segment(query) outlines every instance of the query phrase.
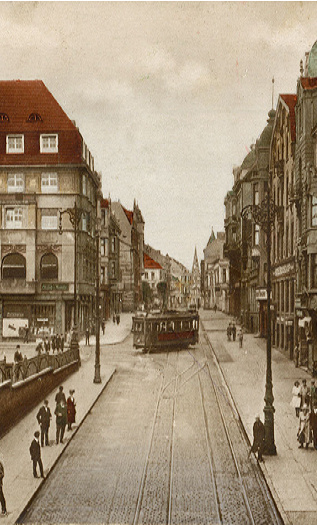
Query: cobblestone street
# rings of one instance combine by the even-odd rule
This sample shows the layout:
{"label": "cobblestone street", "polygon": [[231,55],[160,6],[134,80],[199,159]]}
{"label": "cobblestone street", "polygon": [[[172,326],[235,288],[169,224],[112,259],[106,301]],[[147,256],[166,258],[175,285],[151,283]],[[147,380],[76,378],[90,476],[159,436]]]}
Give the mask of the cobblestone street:
{"label": "cobblestone street", "polygon": [[160,524],[164,523],[179,524],[193,523],[200,524],[228,523],[244,525],[254,523],[260,525],[280,523],[267,493],[254,458],[248,458],[249,449],[236,413],[213,358],[211,348],[201,332],[200,343],[195,349],[161,353],[143,354],[133,350],[131,337],[122,345],[103,348],[102,352],[107,354],[107,362],[116,367],[117,372],[67,448],[22,519],[23,523],[59,523]]}

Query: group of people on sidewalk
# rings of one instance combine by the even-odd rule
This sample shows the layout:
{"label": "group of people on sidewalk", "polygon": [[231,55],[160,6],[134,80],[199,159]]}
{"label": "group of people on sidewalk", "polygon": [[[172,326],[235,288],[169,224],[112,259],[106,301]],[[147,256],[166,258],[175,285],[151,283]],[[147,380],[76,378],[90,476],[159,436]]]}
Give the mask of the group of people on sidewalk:
{"label": "group of people on sidewalk", "polygon": [[308,448],[311,442],[313,445],[316,450],[317,448],[317,389],[314,378],[311,382],[309,387],[305,378],[303,379],[301,385],[299,381],[295,381],[292,391],[292,398],[290,403],[293,408],[295,408],[295,414],[299,420],[297,432],[297,439],[299,442],[299,448]]}
{"label": "group of people on sidewalk", "polygon": [[[40,477],[44,479],[44,470],[41,455],[41,447],[50,446],[49,439],[49,431],[52,415],[46,398],[42,406],[39,410],[36,416],[38,422],[40,426],[40,431],[35,431],[29,450],[33,466],[33,476],[38,479],[37,466],[39,467]],[[63,386],[60,386],[58,392],[55,397],[56,406],[55,410],[56,420],[56,444],[63,443],[63,440],[66,424],[68,424],[68,430],[72,430],[72,424],[75,423],[76,407],[74,396],[75,390],[69,390],[69,396],[67,400],[63,391]],[[6,502],[3,491],[4,462],[0,453],[0,502],[2,515],[7,516]]]}
{"label": "group of people on sidewalk", "polygon": [[239,330],[237,335],[237,331],[236,324],[233,322],[229,322],[228,326],[227,327],[227,337],[228,341],[236,341],[236,338],[238,334],[239,347],[242,348],[243,344],[243,331],[242,326]]}
{"label": "group of people on sidewalk", "polygon": [[65,341],[64,335],[60,334],[56,335],[54,335],[49,338],[50,337],[43,338],[43,340],[38,343],[35,350],[38,354],[38,355],[45,352],[46,353],[50,353],[50,351],[60,353],[64,351]]}

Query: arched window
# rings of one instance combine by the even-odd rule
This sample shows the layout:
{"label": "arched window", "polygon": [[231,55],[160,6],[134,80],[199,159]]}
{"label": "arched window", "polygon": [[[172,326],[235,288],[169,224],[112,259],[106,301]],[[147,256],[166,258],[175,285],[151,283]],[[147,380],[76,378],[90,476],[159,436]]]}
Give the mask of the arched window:
{"label": "arched window", "polygon": [[11,278],[20,279],[26,279],[26,261],[25,257],[18,253],[14,253],[8,255],[3,258],[2,265],[2,279],[13,279]]}
{"label": "arched window", "polygon": [[41,259],[40,268],[41,279],[51,280],[58,279],[58,260],[56,256],[52,253],[48,253],[44,255],[43,255]]}

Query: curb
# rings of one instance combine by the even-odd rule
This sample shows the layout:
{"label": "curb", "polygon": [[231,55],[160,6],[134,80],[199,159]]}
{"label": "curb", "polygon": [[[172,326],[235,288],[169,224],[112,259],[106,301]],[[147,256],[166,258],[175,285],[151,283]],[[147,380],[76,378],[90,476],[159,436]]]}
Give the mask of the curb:
{"label": "curb", "polygon": [[55,460],[49,470],[45,478],[46,479],[42,479],[39,485],[27,503],[24,508],[20,513],[15,521],[15,524],[22,523],[25,515],[28,510],[28,508],[32,503],[40,490],[43,486],[46,480],[54,469],[58,462],[60,458],[68,447],[71,442],[73,438],[81,427],[84,422],[101,395],[104,391],[106,387],[113,377],[116,372],[114,368],[112,372],[106,381],[103,387],[96,398],[88,409],[86,413],[81,421],[72,434],[70,438],[63,448],[60,453]]}
{"label": "curb", "polygon": [[[215,362],[220,374],[223,379],[225,386],[231,402],[238,416],[241,427],[247,443],[251,446],[249,438],[238,409],[232,394],[228,383],[225,375],[218,360],[218,358],[209,339],[207,332],[205,329],[204,322],[200,319],[202,330],[203,330],[206,341],[209,345],[212,351]],[[262,463],[257,462],[260,471],[269,491],[272,498],[275,504],[280,518],[285,525],[292,525],[284,509],[270,477],[266,468]]]}

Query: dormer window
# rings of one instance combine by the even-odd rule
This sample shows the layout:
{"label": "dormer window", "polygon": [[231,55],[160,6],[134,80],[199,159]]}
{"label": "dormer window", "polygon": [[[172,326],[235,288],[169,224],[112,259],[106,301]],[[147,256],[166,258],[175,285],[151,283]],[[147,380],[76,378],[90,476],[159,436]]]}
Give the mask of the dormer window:
{"label": "dormer window", "polygon": [[28,118],[27,121],[28,122],[38,122],[38,121],[42,122],[43,120],[41,116],[37,113],[31,113]]}
{"label": "dormer window", "polygon": [[40,152],[43,153],[57,153],[58,151],[58,135],[56,134],[44,134],[40,135]]}
{"label": "dormer window", "polygon": [[6,152],[9,153],[13,153],[17,154],[24,153],[24,135],[20,134],[22,135],[7,135],[6,140]]}
{"label": "dormer window", "polygon": [[7,114],[3,113],[0,113],[0,122],[9,122],[9,118]]}

